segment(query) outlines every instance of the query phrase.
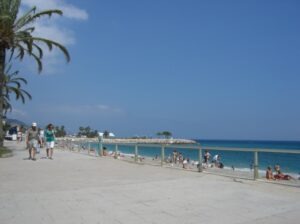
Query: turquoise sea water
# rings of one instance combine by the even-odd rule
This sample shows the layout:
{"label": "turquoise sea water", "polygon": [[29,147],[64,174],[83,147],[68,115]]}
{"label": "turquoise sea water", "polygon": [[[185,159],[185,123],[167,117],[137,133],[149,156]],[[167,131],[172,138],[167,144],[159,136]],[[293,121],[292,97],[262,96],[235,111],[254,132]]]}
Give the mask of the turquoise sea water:
{"label": "turquoise sea water", "polygon": [[[300,150],[300,142],[284,141],[255,141],[217,140],[195,140],[199,143],[204,147],[218,147],[237,148],[264,149],[293,150]],[[274,153],[259,153],[259,169],[264,171],[268,165],[274,167],[275,164],[279,164],[283,172],[287,173],[291,173],[297,175],[300,173],[300,154]],[[210,153],[213,157],[216,153],[221,156],[221,160],[225,167],[230,167],[234,166],[236,169],[245,170],[250,170],[253,165],[253,152],[234,152],[218,150],[210,150]],[[151,157],[160,156],[161,154],[161,148],[139,147],[139,155]],[[182,153],[184,157],[188,157],[191,160],[198,161],[198,151],[189,149],[175,149]],[[119,151],[126,154],[134,154],[134,147],[126,146],[119,146]],[[165,151],[165,158],[172,155],[174,148],[166,148]],[[114,145],[103,145],[110,150],[114,151],[115,147]]]}
{"label": "turquoise sea water", "polygon": [[[217,147],[240,148],[261,149],[288,150],[300,150],[300,142],[293,141],[232,141],[210,140],[197,140],[201,145],[209,147]],[[300,173],[300,154],[274,153],[265,153],[261,152],[263,153],[259,153],[259,170],[265,170],[267,166],[274,167],[275,164],[279,164],[283,172],[292,173],[296,174]],[[239,152],[211,151],[211,155],[217,154],[221,155],[223,163],[227,166],[235,166],[236,168],[249,169],[253,163],[253,158],[254,156],[252,152]]]}

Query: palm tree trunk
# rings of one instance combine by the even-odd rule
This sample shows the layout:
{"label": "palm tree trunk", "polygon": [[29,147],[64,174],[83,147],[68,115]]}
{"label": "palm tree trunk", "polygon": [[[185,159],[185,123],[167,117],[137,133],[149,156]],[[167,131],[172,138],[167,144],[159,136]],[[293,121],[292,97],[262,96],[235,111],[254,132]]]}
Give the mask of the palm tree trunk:
{"label": "palm tree trunk", "polygon": [[0,147],[4,146],[3,145],[4,139],[4,133],[3,126],[4,116],[3,99],[3,92],[4,78],[5,72],[4,74],[5,64],[5,48],[2,46],[0,46]]}

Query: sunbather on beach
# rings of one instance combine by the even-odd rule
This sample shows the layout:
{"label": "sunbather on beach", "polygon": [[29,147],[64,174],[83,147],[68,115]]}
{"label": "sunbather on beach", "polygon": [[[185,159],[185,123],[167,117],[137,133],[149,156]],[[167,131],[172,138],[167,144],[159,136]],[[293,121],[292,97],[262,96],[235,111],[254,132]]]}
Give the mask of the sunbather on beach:
{"label": "sunbather on beach", "polygon": [[215,167],[219,168],[223,168],[224,166],[222,162],[221,161],[221,157],[219,155],[215,155],[213,158],[212,162],[214,163]]}
{"label": "sunbather on beach", "polygon": [[274,176],[273,175],[272,168],[269,166],[268,165],[266,172],[266,179],[269,180],[275,180]]}
{"label": "sunbather on beach", "polygon": [[113,155],[114,159],[120,159],[120,152],[119,151],[115,151],[114,153],[113,151]]}
{"label": "sunbather on beach", "polygon": [[275,165],[274,168],[274,169],[276,173],[274,176],[275,179],[280,180],[288,180],[293,179],[290,175],[286,175],[281,172],[280,167],[279,165]]}
{"label": "sunbather on beach", "polygon": [[176,165],[177,161],[178,154],[176,150],[173,150],[173,158],[172,163],[175,163]]}
{"label": "sunbather on beach", "polygon": [[178,160],[179,164],[182,164],[184,159],[182,153],[179,152],[178,156]]}
{"label": "sunbather on beach", "polygon": [[210,157],[211,157],[211,154],[207,151],[209,150],[205,150],[204,158],[204,162],[207,166],[208,165]]}
{"label": "sunbather on beach", "polygon": [[108,156],[107,148],[105,147],[103,147],[103,156]]}
{"label": "sunbather on beach", "polygon": [[212,160],[213,163],[217,163],[219,159],[219,155],[217,154],[215,155],[214,156]]}
{"label": "sunbather on beach", "polygon": [[188,158],[184,158],[182,164],[183,164],[183,168],[186,169],[188,168],[189,159]]}

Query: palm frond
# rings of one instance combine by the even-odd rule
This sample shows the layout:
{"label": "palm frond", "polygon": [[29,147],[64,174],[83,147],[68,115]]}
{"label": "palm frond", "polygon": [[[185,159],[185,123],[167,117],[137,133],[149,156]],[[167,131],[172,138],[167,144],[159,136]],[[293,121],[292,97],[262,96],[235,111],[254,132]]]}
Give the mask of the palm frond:
{"label": "palm frond", "polygon": [[33,37],[31,38],[35,41],[43,42],[43,43],[47,44],[48,47],[51,52],[52,48],[53,45],[58,48],[62,51],[68,63],[71,60],[70,55],[67,49],[62,45],[54,41],[47,39],[39,37]]}
{"label": "palm frond", "polygon": [[23,27],[27,25],[28,25],[29,22],[28,22],[31,18],[33,13],[34,14],[36,10],[36,7],[34,6],[16,21],[14,26],[14,30],[17,31]]}
{"label": "palm frond", "polygon": [[43,57],[43,52],[42,48],[37,45],[37,44],[33,42],[32,44],[35,49],[37,50],[39,55],[38,55],[41,60]]}
{"label": "palm frond", "polygon": [[34,20],[45,15],[48,15],[50,18],[53,14],[62,15],[63,15],[63,12],[60,10],[56,9],[53,9],[49,10],[45,10],[35,14],[36,15],[32,16],[32,20]]}
{"label": "palm frond", "polygon": [[8,62],[11,62],[12,59],[14,54],[15,50],[13,47],[10,52],[10,55],[8,59]]}
{"label": "palm frond", "polygon": [[19,73],[19,71],[15,71],[11,73],[9,73],[9,70],[6,70],[6,75],[7,73],[8,74],[9,74],[8,76],[7,74],[7,76],[11,78],[12,79],[11,77],[17,76]]}
{"label": "palm frond", "polygon": [[23,46],[19,43],[16,43],[16,47],[14,48],[18,51],[18,55],[17,53],[16,58],[19,58],[21,60],[24,58],[25,54],[25,50]]}
{"label": "palm frond", "polygon": [[13,21],[15,21],[17,17],[21,3],[21,0],[11,0],[10,2],[11,4],[10,11]]}
{"label": "palm frond", "polygon": [[31,56],[35,59],[35,60],[37,64],[38,68],[38,72],[41,73],[43,66],[41,60],[35,53],[32,52],[28,55]]}
{"label": "palm frond", "polygon": [[0,3],[0,15],[10,15],[11,18],[14,22],[17,17],[18,12],[21,2],[21,0],[6,0],[8,1],[1,0]]}
{"label": "palm frond", "polygon": [[3,106],[4,114],[6,114],[9,110],[11,112],[12,111],[12,107],[10,103],[9,104],[9,100],[5,97],[3,97]]}
{"label": "palm frond", "polygon": [[21,100],[23,104],[24,102],[25,104],[25,99],[27,98],[31,100],[32,96],[25,90],[21,88],[23,82],[23,84],[27,84],[27,80],[23,78],[18,76],[19,72],[20,71],[15,71],[10,73],[12,66],[11,64],[6,64],[5,67],[5,73],[3,78],[2,95],[4,101],[5,101],[3,106],[8,107],[7,108],[11,107],[10,102],[10,96],[15,94],[16,100]]}
{"label": "palm frond", "polygon": [[32,33],[35,29],[35,27],[29,27],[27,28],[21,31],[24,31],[22,32]]}
{"label": "palm frond", "polygon": [[30,55],[32,52],[32,40],[28,39],[27,41],[27,39],[23,39],[22,41],[27,48],[26,50]]}
{"label": "palm frond", "polygon": [[7,74],[9,74],[12,67],[12,65],[10,64],[5,64],[6,75]]}
{"label": "palm frond", "polygon": [[[17,100],[21,99],[22,103],[25,103],[25,96],[28,97],[31,101],[32,97],[27,91],[26,91],[22,89],[15,87],[10,87],[10,92],[8,93],[14,93],[14,94],[16,98],[16,100]],[[8,99],[9,98],[9,94],[7,94]]]}
{"label": "palm frond", "polygon": [[27,80],[23,78],[20,77],[12,79],[12,82],[20,82],[18,83],[22,82],[23,84],[27,84]]}
{"label": "palm frond", "polygon": [[37,7],[33,7],[24,15],[16,22],[14,29],[15,31],[19,30],[29,24],[33,22],[37,19],[44,16],[48,15],[50,17],[54,14],[61,15],[64,13],[60,10],[56,9],[50,10],[46,10],[36,13],[35,14],[36,8]]}
{"label": "palm frond", "polygon": [[[10,80],[9,83],[14,85],[17,87],[15,88],[20,88],[21,87],[21,83],[17,82],[19,81]],[[12,86],[7,86],[7,88],[10,88],[14,86]]]}

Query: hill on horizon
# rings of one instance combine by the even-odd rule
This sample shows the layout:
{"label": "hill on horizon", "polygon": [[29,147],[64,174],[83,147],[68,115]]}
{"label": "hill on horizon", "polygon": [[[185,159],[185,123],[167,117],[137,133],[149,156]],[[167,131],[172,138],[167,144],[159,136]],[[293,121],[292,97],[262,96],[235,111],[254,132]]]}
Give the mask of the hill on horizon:
{"label": "hill on horizon", "polygon": [[19,126],[28,127],[30,126],[22,121],[16,119],[12,119],[8,118],[6,119],[6,123],[10,125],[11,126]]}

